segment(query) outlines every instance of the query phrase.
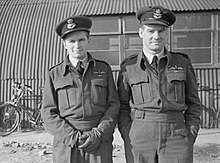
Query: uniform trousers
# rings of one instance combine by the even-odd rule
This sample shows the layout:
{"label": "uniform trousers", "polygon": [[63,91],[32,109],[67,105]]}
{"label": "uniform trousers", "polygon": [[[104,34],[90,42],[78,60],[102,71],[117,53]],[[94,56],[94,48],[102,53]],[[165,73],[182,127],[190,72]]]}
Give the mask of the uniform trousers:
{"label": "uniform trousers", "polygon": [[135,114],[134,120],[130,123],[129,139],[125,145],[125,149],[127,145],[127,147],[128,153],[129,155],[129,149],[131,150],[133,157],[129,156],[126,156],[128,161],[126,162],[132,162],[132,160],[136,163],[193,163],[193,149],[194,139],[192,135],[188,130],[184,122],[184,118],[183,113],[167,113],[163,114],[159,113],[150,113],[144,112],[144,115],[139,113]]}
{"label": "uniform trousers", "polygon": [[82,151],[83,150],[72,149],[71,154],[72,159],[70,160],[78,160],[73,162],[75,163],[112,163],[112,152],[113,148],[112,146],[112,142],[104,142],[95,150],[89,153]]}
{"label": "uniform trousers", "polygon": [[56,163],[113,163],[112,155],[113,147],[112,143],[113,139],[114,138],[110,138],[110,139],[101,143],[99,147],[95,150],[91,152],[85,152],[81,150],[76,147],[71,148],[67,146],[64,144],[59,144],[59,148],[55,148],[54,147],[53,152],[58,153],[58,151],[63,154],[59,155],[53,155],[53,162]]}

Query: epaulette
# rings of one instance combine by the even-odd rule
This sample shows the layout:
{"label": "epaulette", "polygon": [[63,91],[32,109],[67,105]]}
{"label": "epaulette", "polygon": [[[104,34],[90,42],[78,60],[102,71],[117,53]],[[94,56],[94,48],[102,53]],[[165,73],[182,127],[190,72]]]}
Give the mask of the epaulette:
{"label": "epaulette", "polygon": [[123,64],[134,58],[138,56],[138,54],[134,54],[132,55],[131,55],[125,58],[121,63],[122,64]]}
{"label": "epaulette", "polygon": [[64,60],[59,63],[49,68],[49,72],[50,71],[54,68],[58,66],[64,62]]}
{"label": "epaulette", "polygon": [[190,59],[188,55],[184,53],[178,52],[170,52],[177,55],[180,55],[188,59]]}

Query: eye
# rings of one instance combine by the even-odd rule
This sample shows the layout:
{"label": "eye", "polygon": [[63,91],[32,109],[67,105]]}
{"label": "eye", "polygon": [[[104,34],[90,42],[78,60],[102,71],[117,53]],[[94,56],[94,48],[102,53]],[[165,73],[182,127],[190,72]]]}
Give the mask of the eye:
{"label": "eye", "polygon": [[152,30],[147,30],[147,32],[152,34],[153,33],[156,31]]}
{"label": "eye", "polygon": [[87,40],[85,38],[81,38],[79,41],[82,42]]}
{"label": "eye", "polygon": [[162,28],[164,29],[159,30],[159,33],[165,33],[166,32],[166,28]]}
{"label": "eye", "polygon": [[67,43],[71,43],[71,44],[76,42],[74,41],[76,40],[66,40]]}

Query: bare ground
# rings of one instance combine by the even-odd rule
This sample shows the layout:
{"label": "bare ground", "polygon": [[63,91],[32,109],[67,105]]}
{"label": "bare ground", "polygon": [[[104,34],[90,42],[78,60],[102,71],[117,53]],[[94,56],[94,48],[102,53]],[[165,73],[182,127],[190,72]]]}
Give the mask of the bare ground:
{"label": "bare ground", "polygon": [[[0,163],[52,163],[51,156],[52,158],[52,153],[51,149],[52,145],[52,135],[48,134],[49,133],[32,131],[30,132],[22,132],[14,133],[6,137],[0,137]],[[220,129],[212,129],[210,130],[203,130],[201,131],[195,144],[194,153],[194,163],[220,163]],[[114,163],[125,163],[124,154],[123,142],[120,137],[119,133],[116,131],[115,135],[115,139],[113,143],[114,147],[113,156]]]}

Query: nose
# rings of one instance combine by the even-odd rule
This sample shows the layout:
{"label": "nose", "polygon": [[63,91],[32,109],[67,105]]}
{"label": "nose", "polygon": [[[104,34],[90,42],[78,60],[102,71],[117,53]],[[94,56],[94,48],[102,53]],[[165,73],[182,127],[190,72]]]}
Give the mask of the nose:
{"label": "nose", "polygon": [[161,36],[159,36],[159,31],[155,31],[153,35],[155,39],[157,39]]}
{"label": "nose", "polygon": [[79,41],[75,41],[74,44],[75,47],[79,47]]}

